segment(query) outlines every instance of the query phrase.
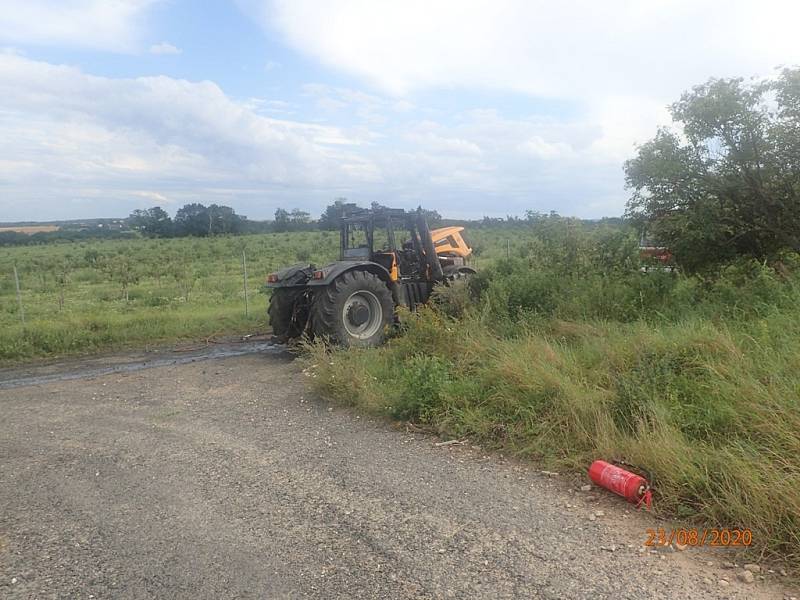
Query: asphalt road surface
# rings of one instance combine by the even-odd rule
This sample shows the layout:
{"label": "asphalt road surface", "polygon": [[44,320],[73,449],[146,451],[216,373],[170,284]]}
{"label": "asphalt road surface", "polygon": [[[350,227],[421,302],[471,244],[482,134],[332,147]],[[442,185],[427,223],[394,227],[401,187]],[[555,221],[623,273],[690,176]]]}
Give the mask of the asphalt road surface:
{"label": "asphalt road surface", "polygon": [[735,557],[695,549],[653,552],[643,546],[646,528],[665,526],[599,490],[581,492],[579,481],[548,474],[467,445],[436,446],[437,439],[330,405],[312,395],[300,367],[286,353],[262,348],[260,352],[235,356],[163,358],[143,366],[138,357],[109,357],[42,368],[0,372],[0,469],[0,598],[789,598],[778,574],[744,584],[722,563]]}

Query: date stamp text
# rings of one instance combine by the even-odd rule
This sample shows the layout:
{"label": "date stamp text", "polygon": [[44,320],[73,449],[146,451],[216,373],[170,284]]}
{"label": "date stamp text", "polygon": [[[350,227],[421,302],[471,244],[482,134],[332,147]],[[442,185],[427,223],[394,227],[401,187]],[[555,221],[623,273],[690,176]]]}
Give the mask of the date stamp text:
{"label": "date stamp text", "polygon": [[644,546],[667,546],[675,544],[683,546],[693,546],[744,547],[752,545],[752,531],[748,529],[699,529],[695,528],[679,529],[669,529],[659,528],[646,530],[647,536]]}

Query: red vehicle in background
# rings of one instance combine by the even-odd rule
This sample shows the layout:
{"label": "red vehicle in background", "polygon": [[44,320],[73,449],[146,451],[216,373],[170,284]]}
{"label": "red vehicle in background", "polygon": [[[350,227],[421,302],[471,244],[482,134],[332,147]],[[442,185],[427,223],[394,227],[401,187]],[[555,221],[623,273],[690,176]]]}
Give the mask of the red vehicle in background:
{"label": "red vehicle in background", "polygon": [[673,271],[675,267],[673,263],[673,256],[670,250],[666,247],[651,239],[642,236],[639,245],[639,256],[643,264],[640,269],[643,272],[654,270]]}

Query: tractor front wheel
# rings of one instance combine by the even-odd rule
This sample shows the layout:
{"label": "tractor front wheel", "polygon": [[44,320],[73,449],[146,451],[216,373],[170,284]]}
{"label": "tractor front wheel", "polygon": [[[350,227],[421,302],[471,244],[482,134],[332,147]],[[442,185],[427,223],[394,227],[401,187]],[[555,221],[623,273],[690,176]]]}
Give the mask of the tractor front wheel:
{"label": "tractor front wheel", "polygon": [[318,290],[315,294],[312,309],[312,326],[315,335],[328,337],[332,341],[344,346],[373,347],[381,344],[385,338],[385,329],[393,321],[394,305],[391,293],[384,282],[374,274],[364,271],[350,271],[342,275],[327,287]]}

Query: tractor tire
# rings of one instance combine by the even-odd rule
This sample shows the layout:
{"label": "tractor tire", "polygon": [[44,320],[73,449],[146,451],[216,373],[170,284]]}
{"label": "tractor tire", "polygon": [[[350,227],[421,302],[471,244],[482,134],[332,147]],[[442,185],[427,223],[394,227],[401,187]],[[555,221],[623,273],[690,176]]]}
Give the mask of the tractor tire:
{"label": "tractor tire", "polygon": [[329,285],[316,291],[312,306],[312,329],[315,336],[327,337],[331,342],[347,347],[376,347],[385,341],[385,328],[393,322],[394,304],[391,293],[384,282],[377,275],[364,271],[349,271],[338,277]]}
{"label": "tractor tire", "polygon": [[268,310],[268,318],[273,331],[273,335],[281,341],[285,341],[291,338],[299,337],[305,328],[306,319],[297,319],[295,305],[305,291],[304,289],[289,288],[287,289],[275,289],[270,299]]}
{"label": "tractor tire", "polygon": [[473,268],[469,267],[457,267],[455,268],[445,269],[444,274],[446,281],[451,281],[466,280],[471,276],[476,274],[476,272]]}

